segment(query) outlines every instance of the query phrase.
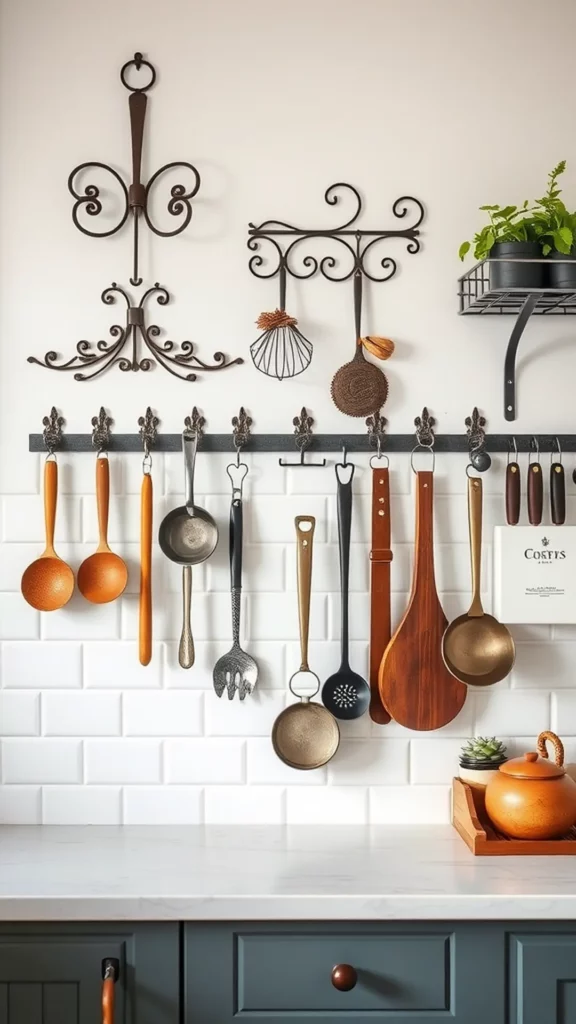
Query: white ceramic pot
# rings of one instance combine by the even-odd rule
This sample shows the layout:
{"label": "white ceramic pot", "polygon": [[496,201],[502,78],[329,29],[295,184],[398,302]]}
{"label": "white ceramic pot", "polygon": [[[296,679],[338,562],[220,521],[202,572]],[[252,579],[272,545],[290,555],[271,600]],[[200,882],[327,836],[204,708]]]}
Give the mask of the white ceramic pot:
{"label": "white ceramic pot", "polygon": [[498,766],[494,768],[476,769],[460,766],[459,771],[459,776],[461,780],[473,787],[485,789],[486,787],[498,773]]}

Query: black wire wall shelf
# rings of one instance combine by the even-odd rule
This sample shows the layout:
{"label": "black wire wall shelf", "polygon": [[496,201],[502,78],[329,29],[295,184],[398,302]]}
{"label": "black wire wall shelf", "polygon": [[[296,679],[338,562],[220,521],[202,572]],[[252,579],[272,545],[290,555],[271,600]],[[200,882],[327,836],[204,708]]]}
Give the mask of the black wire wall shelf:
{"label": "black wire wall shelf", "polygon": [[[191,417],[186,417],[184,429],[201,434],[201,450],[206,453],[263,452],[300,454],[300,461],[294,463],[281,460],[283,465],[308,466],[306,454],[316,452],[341,454],[344,448],[349,453],[380,454],[412,453],[415,449],[432,450],[436,453],[468,453],[473,464],[480,472],[489,467],[486,452],[525,453],[576,452],[576,434],[488,434],[484,432],[485,421],[476,408],[465,421],[466,431],[459,434],[436,433],[434,420],[426,408],[415,420],[416,432],[411,434],[386,434],[386,420],[378,413],[366,420],[367,433],[315,434],[312,429],[313,420],[304,407],[293,420],[294,432],[259,434],[252,431],[252,420],[243,408],[232,419],[233,430],[227,434],[204,433],[205,420],[195,407]],[[178,452],[182,450],[182,433],[157,433],[158,419],[148,407],[145,417],[138,418],[140,433],[114,434],[111,430],[112,421],[103,408],[92,419],[93,433],[74,434],[63,431],[63,419],[53,407],[49,416],[43,417],[44,433],[29,434],[29,451],[92,452],[96,449],[117,452]]]}
{"label": "black wire wall shelf", "polygon": [[[507,257],[503,259],[487,259],[478,263],[458,279],[459,315],[515,315],[517,319],[510,336],[505,358],[504,373],[504,415],[507,421],[516,420],[516,358],[519,342],[531,316],[536,315],[541,316],[576,315],[576,290],[562,289],[552,287],[520,288],[492,287],[491,268],[495,264],[543,264],[545,274],[551,263],[547,260],[526,260]],[[566,263],[576,262],[567,258]]]}

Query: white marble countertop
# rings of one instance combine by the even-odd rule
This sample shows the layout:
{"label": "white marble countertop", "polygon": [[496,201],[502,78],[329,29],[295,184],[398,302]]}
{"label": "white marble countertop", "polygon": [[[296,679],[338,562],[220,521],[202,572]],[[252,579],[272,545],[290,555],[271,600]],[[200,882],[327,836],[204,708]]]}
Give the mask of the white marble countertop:
{"label": "white marble countertop", "polygon": [[474,857],[450,826],[331,827],[32,827],[0,826],[0,921],[156,920],[234,920],[571,919],[576,921],[576,858],[566,857]]}

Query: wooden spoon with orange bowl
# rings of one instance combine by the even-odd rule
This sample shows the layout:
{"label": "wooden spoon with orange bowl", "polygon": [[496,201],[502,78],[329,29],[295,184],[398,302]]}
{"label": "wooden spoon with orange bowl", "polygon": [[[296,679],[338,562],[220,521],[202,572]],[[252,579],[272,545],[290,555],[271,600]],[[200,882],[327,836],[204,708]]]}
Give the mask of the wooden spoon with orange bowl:
{"label": "wooden spoon with orange bowl", "polygon": [[99,454],[96,463],[96,489],[99,531],[99,542],[96,552],[83,561],[78,572],[78,587],[85,598],[93,603],[108,603],[120,597],[127,585],[128,575],[127,566],[121,557],[111,551],[107,541],[110,485],[108,456],[104,454]]}
{"label": "wooden spoon with orange bowl", "polygon": [[28,604],[40,611],[54,611],[64,606],[71,598],[74,587],[74,575],[72,569],[56,553],[54,547],[54,537],[58,483],[58,467],[54,456],[47,456],[44,473],[44,501],[46,544],[43,554],[27,567],[22,577],[21,591]]}

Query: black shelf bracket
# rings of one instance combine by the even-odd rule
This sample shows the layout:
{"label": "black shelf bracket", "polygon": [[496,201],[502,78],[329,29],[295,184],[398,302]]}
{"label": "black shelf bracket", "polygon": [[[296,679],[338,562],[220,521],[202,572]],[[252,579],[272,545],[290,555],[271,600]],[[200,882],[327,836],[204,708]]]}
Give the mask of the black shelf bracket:
{"label": "black shelf bracket", "polygon": [[506,421],[512,421],[516,419],[516,356],[519,343],[530,318],[542,296],[542,292],[536,292],[529,295],[526,299],[516,321],[509,340],[505,358],[504,373],[504,413]]}

